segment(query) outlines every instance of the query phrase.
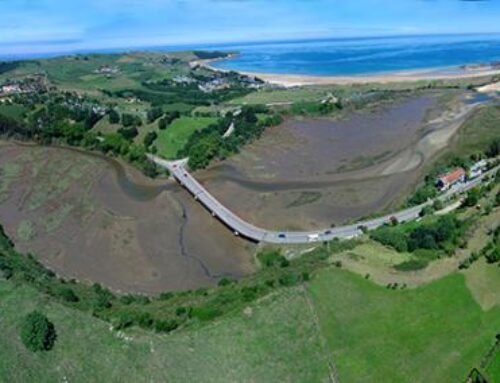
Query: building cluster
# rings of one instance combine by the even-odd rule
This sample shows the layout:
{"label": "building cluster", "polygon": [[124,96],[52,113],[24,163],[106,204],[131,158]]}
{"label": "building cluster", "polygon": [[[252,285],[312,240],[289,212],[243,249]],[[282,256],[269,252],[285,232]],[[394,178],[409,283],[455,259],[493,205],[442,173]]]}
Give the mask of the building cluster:
{"label": "building cluster", "polygon": [[482,175],[488,168],[488,163],[486,160],[482,160],[475,163],[466,170],[461,167],[456,168],[449,172],[441,175],[437,178],[436,184],[437,188],[442,191],[448,190],[454,186],[458,184],[463,183],[467,180],[471,180],[476,178]]}
{"label": "building cluster", "polygon": [[193,85],[197,86],[199,90],[205,93],[210,93],[230,88],[234,86],[245,87],[251,89],[258,89],[266,85],[263,81],[256,77],[243,75],[233,72],[225,72],[213,71],[209,74],[197,71],[205,70],[207,68],[199,67],[189,74],[178,75],[172,78],[171,82],[182,85]]}
{"label": "building cluster", "polygon": [[32,93],[37,92],[46,91],[46,88],[44,78],[41,76],[32,76],[19,80],[9,80],[2,85],[0,85],[0,98],[5,97],[12,96],[18,94]]}
{"label": "building cluster", "polygon": [[67,95],[63,103],[61,104],[72,110],[90,111],[99,116],[103,116],[107,113],[107,108],[95,102],[87,100],[80,96],[73,95],[69,96]]}
{"label": "building cluster", "polygon": [[259,89],[265,86],[264,82],[258,78],[253,76],[241,75],[236,73],[232,73],[214,72],[213,77],[208,80],[201,83],[198,86],[200,90],[206,93],[209,93],[220,90],[227,89],[234,85],[241,86],[251,89]]}
{"label": "building cluster", "polygon": [[112,66],[104,65],[93,71],[94,74],[101,74],[109,76],[115,75],[119,73],[120,73],[120,69],[116,66]]}

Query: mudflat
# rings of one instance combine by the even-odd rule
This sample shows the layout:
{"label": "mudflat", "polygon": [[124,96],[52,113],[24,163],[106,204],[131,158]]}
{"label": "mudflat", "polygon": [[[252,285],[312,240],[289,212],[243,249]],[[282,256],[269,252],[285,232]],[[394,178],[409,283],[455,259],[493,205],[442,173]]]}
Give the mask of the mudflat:
{"label": "mudflat", "polygon": [[239,154],[206,171],[199,172],[197,176],[217,198],[242,217],[259,226],[274,229],[319,229],[347,222],[396,207],[406,198],[418,181],[423,168],[448,142],[475,104],[465,99],[463,94],[452,94],[447,106],[443,108],[442,95],[431,92],[411,97],[337,120],[327,119],[290,119],[280,126],[268,129],[260,140],[247,147]]}
{"label": "mudflat", "polygon": [[215,220],[183,190],[172,181],[151,181],[134,170],[114,160],[67,149],[20,145],[2,142],[0,146],[0,220],[20,251],[32,253],[47,266],[62,276],[101,283],[115,290],[148,293],[156,293],[167,290],[187,290],[212,285],[223,276],[240,277],[254,270],[252,259],[253,246],[233,236],[222,224]]}

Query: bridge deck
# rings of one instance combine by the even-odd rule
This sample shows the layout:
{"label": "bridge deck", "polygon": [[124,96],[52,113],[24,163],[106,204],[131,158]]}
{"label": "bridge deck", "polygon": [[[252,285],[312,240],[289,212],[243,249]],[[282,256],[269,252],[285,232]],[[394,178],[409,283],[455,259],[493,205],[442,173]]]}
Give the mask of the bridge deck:
{"label": "bridge deck", "polygon": [[[149,159],[162,167],[167,168],[177,181],[183,186],[201,203],[216,217],[231,229],[236,234],[257,242],[263,242],[277,244],[299,244],[332,240],[336,238],[351,238],[362,234],[361,226],[371,230],[391,221],[395,218],[400,222],[410,221],[418,218],[423,208],[433,202],[432,201],[382,217],[357,223],[357,224],[330,229],[303,232],[273,231],[257,227],[244,220],[227,208],[203,187],[186,169],[187,160],[173,161],[167,161],[152,155],[148,155]],[[500,167],[497,167],[469,182],[453,188],[438,198],[444,200],[455,194],[464,192],[478,185],[484,177],[496,173]]]}

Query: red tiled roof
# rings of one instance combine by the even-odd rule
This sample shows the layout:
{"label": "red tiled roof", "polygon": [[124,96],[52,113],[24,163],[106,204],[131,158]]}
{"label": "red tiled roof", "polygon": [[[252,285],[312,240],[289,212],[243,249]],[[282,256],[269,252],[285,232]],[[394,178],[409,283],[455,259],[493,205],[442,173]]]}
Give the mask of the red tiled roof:
{"label": "red tiled roof", "polygon": [[441,182],[445,184],[449,184],[455,182],[466,175],[465,170],[462,168],[458,168],[453,171],[440,177]]}

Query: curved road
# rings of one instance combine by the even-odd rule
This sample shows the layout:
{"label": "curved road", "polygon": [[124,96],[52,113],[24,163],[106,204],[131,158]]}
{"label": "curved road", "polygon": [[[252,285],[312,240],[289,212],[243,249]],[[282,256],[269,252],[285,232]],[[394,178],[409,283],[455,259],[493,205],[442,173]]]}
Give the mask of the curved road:
{"label": "curved road", "polygon": [[[168,169],[172,176],[193,195],[194,199],[201,203],[217,218],[236,234],[256,242],[262,242],[274,244],[301,244],[328,241],[338,238],[347,239],[362,235],[362,227],[372,230],[377,228],[396,219],[400,222],[405,222],[417,219],[425,206],[430,205],[435,201],[429,201],[423,204],[378,218],[359,222],[355,224],[329,229],[303,232],[273,231],[257,227],[242,219],[227,208],[205,189],[186,169],[187,159],[176,161],[168,161],[149,154],[148,158],[159,166]],[[499,165],[477,178],[466,183],[456,185],[445,193],[436,198],[443,201],[456,194],[465,192],[481,183],[484,178],[499,171]]]}

